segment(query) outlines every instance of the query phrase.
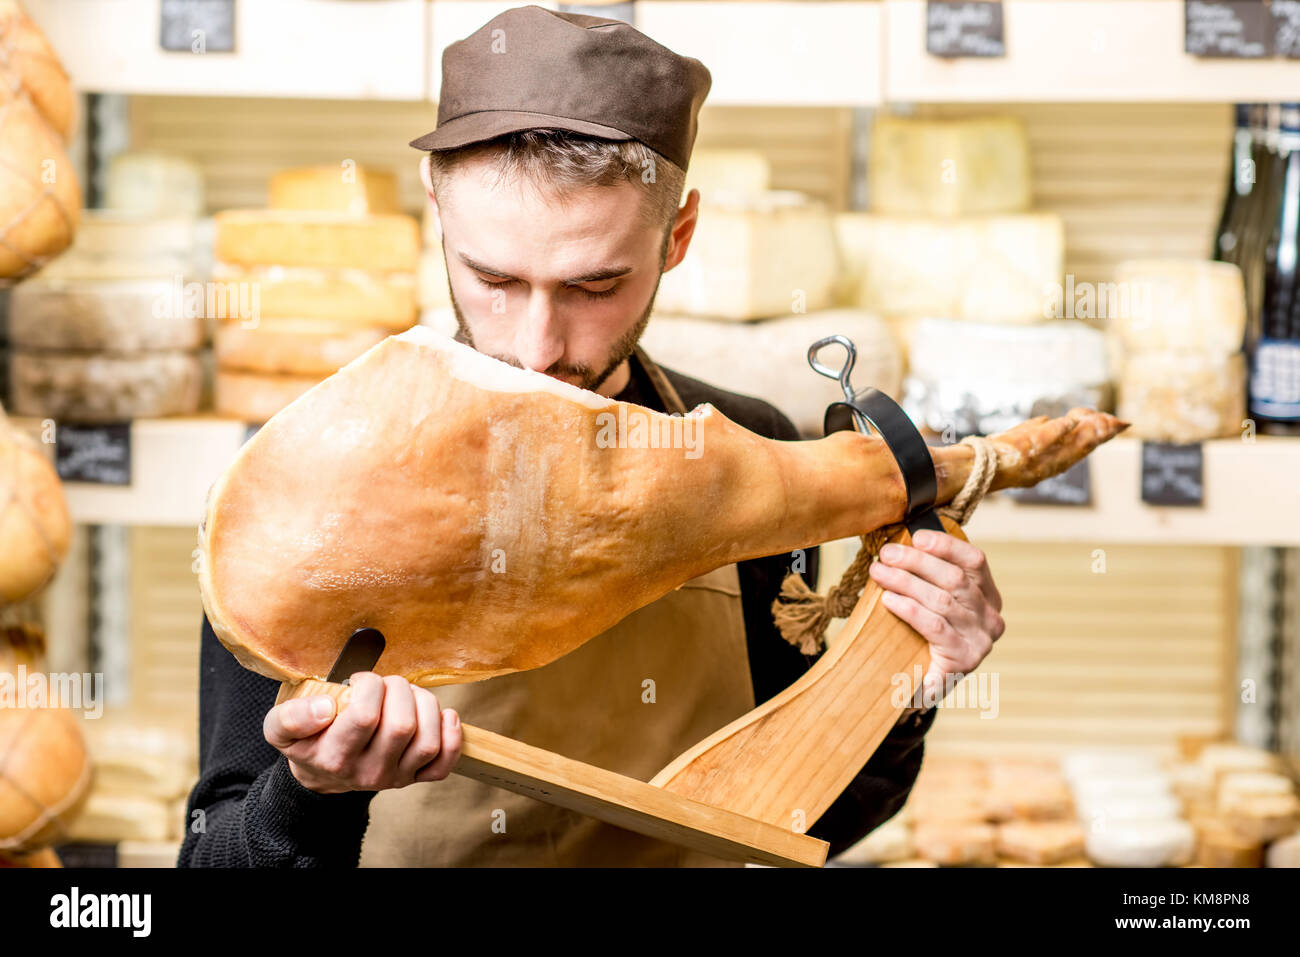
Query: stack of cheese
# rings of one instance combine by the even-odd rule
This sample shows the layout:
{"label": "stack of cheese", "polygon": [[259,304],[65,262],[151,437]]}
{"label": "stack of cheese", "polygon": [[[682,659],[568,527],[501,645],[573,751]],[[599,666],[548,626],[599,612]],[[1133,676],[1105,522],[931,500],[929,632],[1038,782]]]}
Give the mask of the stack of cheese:
{"label": "stack of cheese", "polygon": [[1162,768],[1158,757],[1148,752],[1116,749],[1070,752],[1062,761],[1077,806],[1080,822],[1087,832],[1087,855],[1094,863],[1106,866],[1161,867],[1190,864],[1195,848],[1195,832],[1183,815],[1181,802],[1174,793],[1172,776]]}
{"label": "stack of cheese", "polygon": [[229,210],[216,215],[213,281],[222,283],[250,307],[216,316],[217,412],[258,424],[390,334],[406,329],[417,321],[415,272],[419,263],[419,225],[413,217],[397,212],[395,180],[392,175],[355,166],[350,161],[342,165],[289,170],[272,177],[269,210]]}
{"label": "stack of cheese", "polygon": [[105,712],[100,718],[81,721],[94,769],[93,785],[83,811],[71,828],[72,840],[110,844],[125,840],[181,840],[185,831],[187,798],[198,775],[197,756],[190,736],[170,725],[143,714]]}
{"label": "stack of cheese", "polygon": [[1132,423],[1132,435],[1142,439],[1171,442],[1191,442],[1240,434],[1245,416],[1245,361],[1243,352],[1246,306],[1242,273],[1235,264],[1200,260],[1131,260],[1118,265],[1115,276],[1117,290],[1126,294],[1130,306],[1108,321],[1109,343],[1118,386],[1118,416]]}
{"label": "stack of cheese", "polygon": [[1176,792],[1186,805],[1187,816],[1197,835],[1197,862],[1208,867],[1300,866],[1300,802],[1295,783],[1275,753],[1233,743],[1215,743],[1204,746],[1190,759],[1170,767]]}
{"label": "stack of cheese", "polygon": [[1050,760],[1004,758],[989,760],[928,758],[902,811],[837,860],[858,863],[898,863],[918,860],[944,866],[1045,865],[1079,866],[1083,863],[1084,833],[1074,818],[1071,797],[1058,763]]}
{"label": "stack of cheese", "polygon": [[[884,321],[861,309],[836,308],[835,290],[840,274],[832,214],[824,204],[799,191],[770,189],[770,168],[760,152],[741,150],[701,150],[692,159],[685,187],[701,191],[698,221],[684,260],[664,273],[656,295],[653,317],[641,342],[655,361],[720,387],[769,400],[789,416],[803,436],[820,435],[826,405],[843,397],[836,382],[814,374],[807,364],[808,346],[822,337],[840,333],[855,341],[859,354],[852,381],[858,389],[870,385],[897,396],[901,381],[901,356]],[[828,363],[842,360],[842,352],[822,357]]]}
{"label": "stack of cheese", "polygon": [[994,432],[999,423],[1059,412],[1078,404],[1105,408],[1106,371],[1096,369],[1103,343],[1081,324],[1052,322],[1051,291],[1061,287],[1064,269],[1064,226],[1059,215],[1033,210],[1028,139],[1022,122],[1010,117],[923,119],[880,114],[873,127],[868,170],[870,212],[843,212],[836,217],[836,235],[846,270],[837,291],[841,301],[887,317],[912,368],[903,388],[908,415],[934,433]]}
{"label": "stack of cheese", "polygon": [[202,307],[185,296],[186,281],[194,272],[195,221],[191,218],[156,218],[123,211],[84,211],[75,243],[68,251],[12,291],[9,316],[11,408],[15,413],[75,422],[107,422],[190,413],[199,408],[202,376],[199,353],[205,339]]}

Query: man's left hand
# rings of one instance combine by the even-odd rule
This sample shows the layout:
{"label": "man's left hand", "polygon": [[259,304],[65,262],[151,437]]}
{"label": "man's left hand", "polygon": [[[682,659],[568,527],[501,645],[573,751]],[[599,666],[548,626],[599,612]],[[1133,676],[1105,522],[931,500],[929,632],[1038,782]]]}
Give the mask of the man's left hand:
{"label": "man's left hand", "polygon": [[894,543],[883,546],[879,561],[872,562],[868,573],[885,591],[881,598],[887,608],[910,625],[930,643],[931,665],[924,679],[925,703],[941,701],[950,684],[977,668],[1006,629],[1001,615],[1002,601],[981,548],[950,534],[923,530],[916,533],[911,546]]}

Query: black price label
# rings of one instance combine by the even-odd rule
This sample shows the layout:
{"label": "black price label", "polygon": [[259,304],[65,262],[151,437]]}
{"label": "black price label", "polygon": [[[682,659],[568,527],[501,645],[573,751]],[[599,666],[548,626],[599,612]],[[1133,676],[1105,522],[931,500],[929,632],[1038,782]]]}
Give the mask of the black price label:
{"label": "black price label", "polygon": [[1270,9],[1273,21],[1274,33],[1274,50],[1276,55],[1291,58],[1300,58],[1300,0],[1271,0]]}
{"label": "black price label", "polygon": [[1031,487],[1025,488],[1011,488],[1004,490],[1008,497],[1020,503],[1074,506],[1088,506],[1092,505],[1089,461],[1086,457],[1063,473],[1048,478]]}
{"label": "black price label", "polygon": [[164,51],[197,53],[234,51],[234,33],[235,7],[234,0],[160,0],[160,45]]}
{"label": "black price label", "polygon": [[55,431],[55,457],[56,471],[62,480],[104,485],[125,486],[131,484],[131,451],[130,422],[94,425],[57,424]]}
{"label": "black price label", "polygon": [[929,54],[940,57],[1005,57],[1003,3],[999,2],[963,2],[959,0],[928,0],[926,14],[926,49]]}
{"label": "black price label", "polygon": [[1185,52],[1193,56],[1212,58],[1264,58],[1273,54],[1274,23],[1268,9],[1261,0],[1185,0]]}
{"label": "black price label", "polygon": [[1201,443],[1180,444],[1176,443],[1143,442],[1141,465],[1141,499],[1150,505],[1199,506],[1203,504],[1203,447]]}

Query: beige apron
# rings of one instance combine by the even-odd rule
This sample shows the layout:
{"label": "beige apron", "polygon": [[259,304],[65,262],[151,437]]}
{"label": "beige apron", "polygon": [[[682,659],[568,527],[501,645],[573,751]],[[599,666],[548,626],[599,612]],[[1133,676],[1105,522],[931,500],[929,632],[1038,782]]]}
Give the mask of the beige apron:
{"label": "beige apron", "polygon": [[[455,708],[464,721],[562,755],[646,781],[686,749],[754,707],[737,567],[733,564],[701,576],[631,615],[569,654],[541,668],[472,683],[434,688],[441,707]],[[741,866],[453,774],[444,780],[379,792],[370,804],[370,822],[362,844],[360,866]],[[638,348],[632,361],[640,361],[669,413],[688,411],[660,369]]]}

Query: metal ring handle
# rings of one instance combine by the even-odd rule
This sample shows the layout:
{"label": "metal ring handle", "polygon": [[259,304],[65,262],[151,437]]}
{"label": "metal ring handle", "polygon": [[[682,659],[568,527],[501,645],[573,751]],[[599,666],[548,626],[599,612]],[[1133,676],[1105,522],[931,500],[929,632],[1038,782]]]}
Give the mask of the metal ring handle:
{"label": "metal ring handle", "polygon": [[[839,382],[846,400],[850,402],[855,394],[850,382],[850,377],[856,361],[856,348],[853,342],[845,336],[837,334],[819,340],[810,346],[808,352],[808,361],[813,370],[819,374]],[[821,349],[832,344],[839,344],[846,349],[846,359],[839,371],[822,364],[816,357]]]}

